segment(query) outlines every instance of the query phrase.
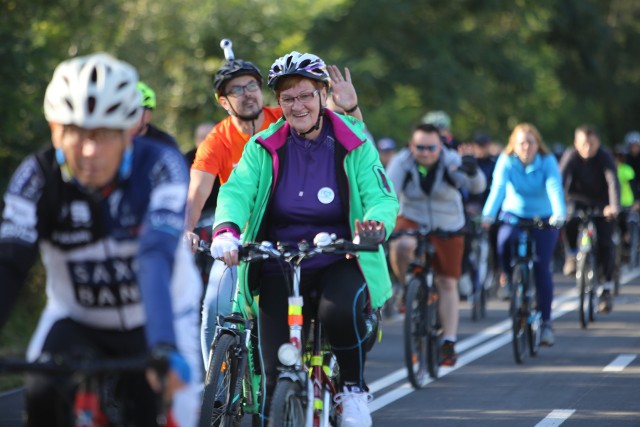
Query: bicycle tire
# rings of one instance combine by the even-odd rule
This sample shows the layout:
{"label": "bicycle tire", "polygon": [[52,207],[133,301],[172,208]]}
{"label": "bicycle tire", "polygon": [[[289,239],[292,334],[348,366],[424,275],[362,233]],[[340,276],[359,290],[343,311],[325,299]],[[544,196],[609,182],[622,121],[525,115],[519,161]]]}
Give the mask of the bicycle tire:
{"label": "bicycle tire", "polygon": [[407,286],[405,304],[406,309],[404,321],[404,332],[405,364],[407,368],[408,379],[414,388],[419,389],[426,385],[428,381],[427,353],[428,339],[427,321],[429,308],[427,302],[428,295],[426,287],[420,278],[414,276],[408,281]]}
{"label": "bicycle tire", "polygon": [[631,268],[636,268],[639,264],[639,248],[640,233],[638,223],[637,221],[631,221],[628,226],[629,230],[629,264]]}
{"label": "bicycle tire", "polygon": [[270,410],[269,427],[297,427],[306,425],[306,402],[304,385],[298,381],[285,377],[281,377],[277,383],[273,395]]}
{"label": "bicycle tire", "polygon": [[579,308],[580,324],[583,329],[586,329],[592,316],[590,315],[592,302],[591,291],[591,285],[589,275],[593,274],[591,265],[590,254],[579,253],[577,257],[576,279],[579,292]]}
{"label": "bicycle tire", "polygon": [[616,251],[615,252],[614,259],[614,264],[612,278],[614,289],[613,288],[614,295],[619,295],[620,284],[621,278],[622,260],[623,244],[623,238],[621,234],[620,230],[617,225],[614,234],[614,243],[612,250]]}
{"label": "bicycle tire", "polygon": [[439,296],[435,287],[434,278],[434,274],[429,271],[426,275],[427,290],[429,288],[429,298],[427,302],[428,311],[427,312],[427,333],[428,337],[427,346],[427,365],[430,377],[433,379],[437,379],[439,375],[439,370],[441,362],[441,351],[443,331],[440,323],[440,319],[438,311],[439,301]]}
{"label": "bicycle tire", "polygon": [[235,391],[242,394],[242,386],[243,372],[232,373],[233,368],[243,369],[237,363],[235,352],[236,340],[234,336],[223,333],[215,343],[209,362],[205,380],[199,427],[218,427],[239,426],[240,422],[239,418],[240,398],[235,404],[235,408],[231,414],[226,414],[229,402],[233,402],[233,396],[229,395],[229,387],[232,381],[236,382]]}
{"label": "bicycle tire", "polygon": [[510,305],[510,310],[512,322],[512,346],[515,362],[518,364],[522,364],[526,356],[527,334],[526,335],[527,323],[526,309],[524,306],[524,282],[526,279],[525,267],[521,265],[515,265],[512,275],[512,291]]}
{"label": "bicycle tire", "polygon": [[529,279],[529,292],[526,299],[528,308],[527,312],[528,316],[527,323],[527,338],[530,356],[534,357],[538,354],[540,346],[541,336],[541,314],[537,309],[536,290],[530,274]]}

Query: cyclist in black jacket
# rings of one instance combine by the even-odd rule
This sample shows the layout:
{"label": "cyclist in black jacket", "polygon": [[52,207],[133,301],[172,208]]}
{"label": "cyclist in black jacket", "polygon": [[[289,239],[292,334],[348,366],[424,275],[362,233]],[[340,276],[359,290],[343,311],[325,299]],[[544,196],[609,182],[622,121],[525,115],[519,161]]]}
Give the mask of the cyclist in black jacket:
{"label": "cyclist in black jacket", "polygon": [[[605,313],[610,312],[613,306],[611,291],[613,287],[612,281],[615,259],[613,242],[612,238],[615,224],[612,220],[616,217],[620,210],[620,189],[615,161],[609,152],[601,147],[597,130],[593,127],[588,125],[582,125],[575,130],[574,141],[574,148],[566,151],[561,160],[560,165],[569,215],[579,209],[590,208],[602,209],[604,217],[596,218],[598,263],[602,267],[605,280],[602,293],[600,297],[599,311]],[[565,275],[575,274],[576,264],[578,225],[577,220],[570,220],[566,225],[565,230],[566,246],[568,250],[563,271]]]}

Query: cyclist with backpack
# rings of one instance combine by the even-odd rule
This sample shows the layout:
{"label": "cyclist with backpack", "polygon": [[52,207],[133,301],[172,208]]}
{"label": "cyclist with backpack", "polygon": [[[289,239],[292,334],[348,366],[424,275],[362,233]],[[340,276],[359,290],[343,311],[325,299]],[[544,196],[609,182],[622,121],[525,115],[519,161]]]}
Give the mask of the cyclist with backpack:
{"label": "cyclist with backpack", "polygon": [[[26,158],[13,175],[4,198],[5,206],[0,227],[0,276],[4,277],[0,291],[0,327],[6,322],[19,290],[40,253],[46,272],[47,302],[29,346],[27,357],[29,361],[71,358],[91,354],[98,358],[124,358],[162,354],[171,367],[165,385],[174,395],[173,415],[179,426],[194,426],[197,420],[201,379],[196,340],[199,319],[197,313],[201,291],[198,274],[188,249],[181,241],[188,175],[182,156],[176,149],[144,141],[132,141],[132,133],[142,114],[137,88],[138,74],[132,66],[109,55],[100,53],[67,60],[58,65],[45,93],[44,112],[51,129],[52,145]],[[34,373],[27,376],[25,386],[27,426],[72,426],[69,378]],[[154,426],[160,409],[154,390],[160,391],[157,375],[150,371],[146,383],[144,372],[123,376],[123,389],[134,406],[126,418],[136,425]]]}
{"label": "cyclist with backpack", "polygon": [[[460,234],[446,239],[431,235],[431,241],[435,247],[436,253],[433,266],[436,274],[436,284],[440,296],[439,309],[444,331],[444,342],[441,349],[441,366],[454,366],[457,360],[455,348],[459,318],[459,302],[458,283],[461,273],[464,244],[463,229],[465,225],[465,215],[460,188],[467,188],[472,194],[484,192],[486,181],[484,174],[479,171],[475,158],[471,155],[460,157],[457,152],[446,146],[437,127],[430,124],[419,124],[414,129],[408,147],[394,156],[387,168],[387,172],[397,191],[400,203],[400,210],[395,231],[414,229],[425,226],[434,231],[460,232]],[[405,235],[389,243],[389,258],[394,273],[403,287],[408,265],[413,256],[417,243],[416,237]]]}

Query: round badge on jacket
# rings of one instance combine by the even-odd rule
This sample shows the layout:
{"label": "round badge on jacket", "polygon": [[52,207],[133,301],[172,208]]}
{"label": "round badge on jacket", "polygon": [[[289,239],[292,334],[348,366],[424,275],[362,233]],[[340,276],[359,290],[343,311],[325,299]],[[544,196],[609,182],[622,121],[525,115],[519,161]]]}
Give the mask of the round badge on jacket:
{"label": "round badge on jacket", "polygon": [[331,203],[334,199],[335,198],[335,194],[333,190],[331,188],[327,187],[323,187],[318,191],[318,195],[317,196],[319,201],[323,204],[327,204]]}

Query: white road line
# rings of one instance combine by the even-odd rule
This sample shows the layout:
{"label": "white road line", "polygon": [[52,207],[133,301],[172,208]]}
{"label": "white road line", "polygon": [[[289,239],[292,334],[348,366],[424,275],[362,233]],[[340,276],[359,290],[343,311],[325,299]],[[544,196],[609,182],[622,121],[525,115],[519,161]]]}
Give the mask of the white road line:
{"label": "white road line", "polygon": [[534,426],[537,427],[555,427],[559,426],[576,412],[575,410],[571,409],[556,409],[551,412],[541,421]]}
{"label": "white road line", "polygon": [[[473,350],[460,355],[455,367],[441,367],[439,371],[439,377],[443,377],[456,370],[505,345],[511,341],[511,335],[510,331],[511,319],[506,319],[456,344],[456,350],[460,353],[476,346]],[[368,405],[372,413],[402,398],[415,391],[409,382],[405,381],[386,393],[376,397]],[[572,288],[554,299],[552,314],[552,319],[558,318],[577,309],[579,304],[578,297],[578,292],[576,288]],[[372,394],[407,378],[406,368],[401,368],[371,383],[369,387]],[[621,281],[622,285],[640,276],[640,268],[624,272]],[[560,424],[539,424],[541,427],[558,425]],[[434,381],[428,380],[425,386]],[[486,341],[483,345],[477,345]]]}
{"label": "white road line", "polygon": [[16,388],[5,391],[4,392],[0,392],[0,399],[10,395],[15,394],[21,392],[23,388],[21,387],[17,388]]}
{"label": "white road line", "polygon": [[621,354],[608,365],[604,369],[603,367],[603,372],[620,372],[624,370],[632,361],[636,359],[637,356],[632,354]]}

